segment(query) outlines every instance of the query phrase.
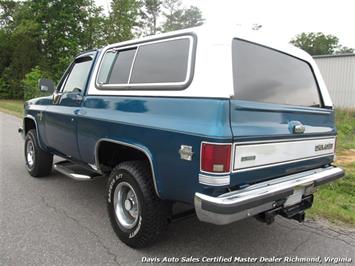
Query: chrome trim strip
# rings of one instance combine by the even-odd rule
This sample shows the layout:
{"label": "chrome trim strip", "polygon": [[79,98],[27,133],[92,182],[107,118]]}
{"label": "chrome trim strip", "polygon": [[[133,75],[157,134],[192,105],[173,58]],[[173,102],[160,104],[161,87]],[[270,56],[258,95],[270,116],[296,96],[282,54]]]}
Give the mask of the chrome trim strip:
{"label": "chrome trim strip", "polygon": [[[305,157],[299,156],[299,158],[289,159],[290,160],[285,160],[267,163],[259,163],[259,165],[251,166],[246,166],[237,168],[235,164],[237,159],[238,158],[233,158],[233,162],[232,173],[236,173],[260,169],[277,166],[292,163],[308,160],[326,157],[335,155],[335,143],[333,149],[329,152],[318,155],[314,154],[309,154],[310,156]],[[278,141],[276,140],[271,142],[263,143],[251,143],[248,145],[238,145],[238,143],[234,143],[234,151],[237,152],[237,147],[250,148],[247,152],[252,152],[254,148],[270,146],[270,144],[275,143],[275,147],[278,144],[290,142],[290,143],[294,144],[298,142],[309,142],[313,140],[315,141],[324,140],[336,141],[336,137],[323,137],[319,138],[305,138],[293,140],[290,139],[286,141]],[[235,153],[232,155],[235,156]]]}
{"label": "chrome trim strip", "polygon": [[232,173],[237,173],[249,171],[261,169],[265,168],[278,166],[286,164],[299,162],[309,160],[326,157],[335,155],[334,153],[330,153],[326,155],[325,155],[310,157],[294,160],[277,163],[265,165],[258,166],[246,168],[240,169],[234,169]]}
{"label": "chrome trim strip", "polygon": [[204,185],[213,186],[223,186],[230,185],[230,175],[220,176],[214,176],[199,174],[199,183]]}
{"label": "chrome trim strip", "polygon": [[158,197],[160,197],[157,185],[154,168],[151,156],[150,155],[145,149],[137,145],[132,144],[125,142],[114,140],[106,138],[101,138],[96,142],[95,149],[95,164],[97,169],[101,172],[101,171],[98,159],[98,150],[99,146],[102,141],[111,142],[113,143],[122,145],[136,149],[144,153],[147,157],[150,163],[155,191]]}
{"label": "chrome trim strip", "polygon": [[138,46],[135,51],[135,52],[132,62],[130,69],[129,75],[128,78],[128,85],[130,82],[132,73],[134,64],[135,64],[136,58],[138,51]]}
{"label": "chrome trim strip", "polygon": [[344,176],[344,171],[340,168],[331,166],[326,168],[320,168],[275,179],[255,184],[243,189],[226,193],[216,197],[209,196],[201,193],[195,193],[194,203],[197,215],[201,221],[217,224],[227,224],[241,219],[246,218],[276,207],[276,201],[280,199],[285,198],[293,194],[295,188],[299,186],[318,186],[335,180]]}
{"label": "chrome trim strip", "polygon": [[300,138],[282,139],[265,140],[253,141],[242,141],[234,142],[234,145],[240,145],[257,144],[270,143],[289,142],[299,141],[310,140],[315,140],[328,139],[332,139],[337,137],[335,136],[325,136],[321,137],[310,137]]}

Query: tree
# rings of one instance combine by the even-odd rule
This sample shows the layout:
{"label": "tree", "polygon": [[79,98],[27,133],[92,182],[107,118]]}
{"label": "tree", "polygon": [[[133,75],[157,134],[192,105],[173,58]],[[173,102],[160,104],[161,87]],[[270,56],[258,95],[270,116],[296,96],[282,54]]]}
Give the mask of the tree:
{"label": "tree", "polygon": [[162,1],[160,0],[144,0],[141,4],[140,12],[141,20],[139,23],[141,29],[140,30],[139,35],[153,35],[157,33],[160,29],[158,26],[158,18],[161,14],[161,9]]}
{"label": "tree", "polygon": [[107,40],[103,34],[103,26],[102,9],[95,6],[94,0],[30,0],[20,1],[0,0],[0,75],[1,79],[0,86],[0,96],[10,98],[19,98],[23,96],[24,83],[22,81],[29,72],[36,66],[43,73],[47,76],[55,80],[59,79],[64,70],[75,55],[80,51],[95,47]]}
{"label": "tree", "polygon": [[164,10],[163,15],[165,17],[165,21],[162,26],[162,32],[166,32],[183,29],[202,25],[204,20],[202,17],[202,13],[196,6],[191,6],[187,9],[182,7],[182,0],[165,0],[163,3]]}
{"label": "tree", "polygon": [[177,29],[181,29],[199,26],[203,24],[204,20],[202,16],[202,13],[200,9],[194,6],[190,6],[189,8],[184,10],[181,20],[180,28],[179,26]]}
{"label": "tree", "polygon": [[58,80],[74,56],[81,51],[95,47],[103,39],[99,37],[103,29],[98,26],[101,23],[99,19],[102,9],[96,7],[93,0],[78,0],[74,1],[68,0],[33,0],[29,2],[32,19],[40,25],[40,37],[39,48],[43,57],[39,65],[42,70],[49,70],[49,76],[56,80]]}
{"label": "tree", "polygon": [[14,14],[16,11],[16,9],[20,3],[14,1],[8,0],[0,0],[0,28],[4,28],[10,24],[14,22]]}
{"label": "tree", "polygon": [[345,46],[340,47],[337,51],[334,52],[337,54],[348,54],[355,53],[355,49],[354,48],[350,48]]}
{"label": "tree", "polygon": [[312,55],[320,55],[340,53],[349,52],[354,52],[353,48],[344,47],[339,44],[339,40],[336,36],[332,35],[326,35],[320,32],[311,32],[309,33],[302,33],[295,36],[290,42],[292,44],[304,50]]}
{"label": "tree", "polygon": [[133,30],[136,24],[139,13],[139,9],[140,5],[138,1],[134,0],[112,0],[111,5],[111,9],[108,20],[107,29],[106,28],[107,34],[107,42],[112,43],[132,39],[134,35]]}
{"label": "tree", "polygon": [[183,9],[181,8],[182,2],[179,0],[165,0],[163,4],[164,9],[166,10],[163,14],[166,20],[162,27],[163,32],[167,32],[175,30],[179,28],[182,16],[183,16]]}
{"label": "tree", "polygon": [[140,35],[151,35],[155,34],[159,32],[165,32],[187,28],[202,25],[204,20],[201,12],[197,7],[191,6],[188,8],[183,8],[181,0],[143,0],[141,10],[141,23],[140,21],[141,28]]}

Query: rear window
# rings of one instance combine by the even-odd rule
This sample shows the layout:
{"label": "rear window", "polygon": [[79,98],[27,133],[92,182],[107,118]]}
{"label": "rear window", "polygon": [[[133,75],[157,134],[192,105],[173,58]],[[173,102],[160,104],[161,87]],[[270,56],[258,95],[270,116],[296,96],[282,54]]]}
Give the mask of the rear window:
{"label": "rear window", "polygon": [[311,68],[309,64],[302,60],[272,49],[245,41],[234,39],[232,45],[233,69],[235,98],[241,100],[281,104],[305,106],[320,107],[320,100],[317,83]]}
{"label": "rear window", "polygon": [[146,43],[138,44],[133,48],[112,49],[107,51],[103,57],[97,78],[97,84],[99,89],[145,89],[149,88],[158,89],[183,89],[191,78],[192,72],[192,59],[193,38],[190,36],[185,36],[165,40],[161,40],[150,43]]}

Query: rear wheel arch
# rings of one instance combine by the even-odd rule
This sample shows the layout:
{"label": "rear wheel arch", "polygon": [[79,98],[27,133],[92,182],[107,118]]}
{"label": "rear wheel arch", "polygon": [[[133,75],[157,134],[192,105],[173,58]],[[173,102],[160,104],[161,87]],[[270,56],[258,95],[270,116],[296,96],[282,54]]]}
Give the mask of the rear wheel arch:
{"label": "rear wheel arch", "polygon": [[120,163],[128,161],[137,161],[135,160],[147,161],[151,172],[151,178],[153,179],[154,187],[156,194],[160,199],[160,196],[157,184],[156,179],[153,162],[152,155],[148,149],[139,145],[129,143],[110,139],[101,139],[97,141],[95,148],[95,163],[98,170],[105,172],[105,169],[113,168]]}

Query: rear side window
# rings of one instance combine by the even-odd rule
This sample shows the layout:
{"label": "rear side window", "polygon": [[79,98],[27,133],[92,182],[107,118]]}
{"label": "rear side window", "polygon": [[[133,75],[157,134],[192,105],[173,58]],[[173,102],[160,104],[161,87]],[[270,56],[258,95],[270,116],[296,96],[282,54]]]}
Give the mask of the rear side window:
{"label": "rear side window", "polygon": [[130,72],[133,60],[136,50],[137,49],[133,49],[129,50],[117,52],[115,62],[113,65],[111,71],[110,69],[109,77],[107,82],[110,84],[127,84],[128,82]]}
{"label": "rear side window", "polygon": [[99,89],[169,89],[184,89],[192,77],[193,45],[194,45],[192,36],[184,36],[182,37],[177,37],[165,40],[161,40],[149,43],[141,43],[132,48],[116,48],[109,50],[104,54],[99,70],[96,83]]}
{"label": "rear side window", "polygon": [[131,83],[160,83],[181,82],[185,81],[187,72],[189,51],[189,39],[182,39],[169,41],[150,44],[140,47],[137,54],[132,73]]}
{"label": "rear side window", "polygon": [[235,98],[242,100],[282,104],[305,106],[320,107],[321,105],[317,84],[311,68],[309,64],[302,60],[272,49],[245,41],[234,39],[232,44],[233,56],[233,69]]}

